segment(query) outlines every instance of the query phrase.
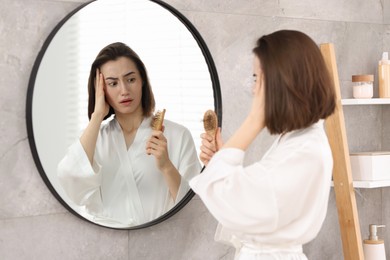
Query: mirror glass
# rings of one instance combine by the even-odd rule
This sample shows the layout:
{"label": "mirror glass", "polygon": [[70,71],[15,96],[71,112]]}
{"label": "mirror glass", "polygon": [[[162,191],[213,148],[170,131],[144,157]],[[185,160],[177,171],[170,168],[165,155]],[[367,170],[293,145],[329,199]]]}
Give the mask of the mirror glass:
{"label": "mirror glass", "polygon": [[192,191],[186,190],[185,196],[156,215],[155,219],[141,220],[136,223],[129,223],[103,218],[92,213],[83,206],[76,205],[64,190],[57,176],[57,166],[71,145],[77,141],[88,123],[88,97],[87,84],[91,65],[100,50],[107,45],[114,42],[123,42],[133,49],[145,64],[156,101],[156,110],[166,109],[165,118],[185,126],[190,132],[194,141],[197,155],[199,154],[200,135],[203,131],[203,112],[213,108],[221,119],[221,103],[218,79],[213,61],[201,37],[194,27],[176,10],[161,1],[133,0],[97,0],[79,7],[61,21],[48,38],[38,56],[31,75],[27,100],[27,124],[30,143],[34,158],[41,175],[52,192],[62,204],[74,214],[99,225],[114,228],[134,229],[149,226],[165,219],[184,206],[193,195]]}

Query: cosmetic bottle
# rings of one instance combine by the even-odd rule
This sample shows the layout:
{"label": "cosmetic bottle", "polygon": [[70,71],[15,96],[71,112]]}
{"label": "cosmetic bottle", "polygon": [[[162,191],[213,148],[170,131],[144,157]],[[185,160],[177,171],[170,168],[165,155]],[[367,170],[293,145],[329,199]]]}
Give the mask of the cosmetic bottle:
{"label": "cosmetic bottle", "polygon": [[367,260],[386,260],[385,248],[384,244],[384,240],[378,238],[377,232],[379,227],[380,228],[385,227],[385,225],[380,225],[370,224],[369,227],[369,239],[364,240],[363,243],[364,259]]}
{"label": "cosmetic bottle", "polygon": [[379,98],[390,98],[390,62],[388,56],[388,52],[383,52],[382,57],[382,58],[379,62],[378,68],[378,72],[379,92]]}

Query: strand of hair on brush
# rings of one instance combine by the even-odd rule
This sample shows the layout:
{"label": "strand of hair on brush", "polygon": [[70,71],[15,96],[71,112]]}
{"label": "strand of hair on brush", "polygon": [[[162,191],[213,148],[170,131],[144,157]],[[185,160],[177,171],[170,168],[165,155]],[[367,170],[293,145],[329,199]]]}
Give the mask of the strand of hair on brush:
{"label": "strand of hair on brush", "polygon": [[161,110],[163,111],[157,111],[153,117],[152,124],[152,129],[155,130],[161,131],[162,129],[164,118],[166,110],[166,109]]}

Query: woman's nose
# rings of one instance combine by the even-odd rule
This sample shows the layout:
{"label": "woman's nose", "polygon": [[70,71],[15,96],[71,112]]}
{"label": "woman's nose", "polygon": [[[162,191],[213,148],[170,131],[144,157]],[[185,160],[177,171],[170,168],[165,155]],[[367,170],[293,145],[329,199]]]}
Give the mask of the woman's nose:
{"label": "woman's nose", "polygon": [[120,90],[122,95],[127,95],[129,92],[129,87],[125,83],[124,81],[120,81]]}

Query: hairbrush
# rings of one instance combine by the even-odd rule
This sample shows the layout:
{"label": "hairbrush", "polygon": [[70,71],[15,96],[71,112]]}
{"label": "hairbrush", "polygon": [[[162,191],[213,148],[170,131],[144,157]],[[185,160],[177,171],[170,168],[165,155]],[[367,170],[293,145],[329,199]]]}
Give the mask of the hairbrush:
{"label": "hairbrush", "polygon": [[212,110],[207,110],[204,115],[203,120],[204,128],[207,134],[208,134],[213,137],[214,141],[215,139],[216,133],[218,126],[218,119],[216,113]]}
{"label": "hairbrush", "polygon": [[151,125],[153,130],[156,130],[161,131],[162,129],[165,113],[166,110],[164,109],[161,111],[157,111],[153,117]]}

